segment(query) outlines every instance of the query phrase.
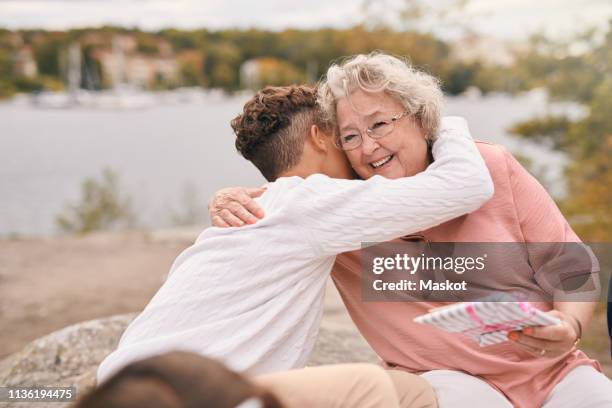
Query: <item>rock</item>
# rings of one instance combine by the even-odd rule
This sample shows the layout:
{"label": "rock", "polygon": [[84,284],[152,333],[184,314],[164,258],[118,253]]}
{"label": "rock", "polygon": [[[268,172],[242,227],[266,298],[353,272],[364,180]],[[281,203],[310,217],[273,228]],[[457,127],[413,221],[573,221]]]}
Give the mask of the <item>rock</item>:
{"label": "rock", "polygon": [[[77,395],[81,395],[94,386],[96,369],[105,356],[115,349],[121,334],[136,314],[124,314],[75,324],[35,340],[19,351],[0,361],[0,386],[76,386]],[[315,365],[354,362],[376,362],[376,355],[353,327],[343,324],[323,320],[318,340],[308,365]],[[36,408],[63,407],[70,404],[48,403],[35,403]],[[24,407],[24,403],[4,404],[0,403],[0,407]]]}
{"label": "rock", "polygon": [[308,365],[314,366],[328,364],[364,362],[375,363],[379,360],[375,353],[361,336],[354,326],[327,321],[323,319],[319,334],[318,340],[312,353]]}
{"label": "rock", "polygon": [[[95,381],[95,372],[96,368],[103,358],[115,349],[121,334],[130,321],[134,318],[135,314],[126,314],[79,323],[57,331],[33,341],[21,350],[9,356],[0,362],[0,385],[5,386],[77,386],[77,395],[82,394],[92,387]],[[70,404],[56,402],[47,404],[43,403],[35,403],[36,408],[51,407],[62,407]],[[24,403],[0,405],[7,407],[24,407]]]}

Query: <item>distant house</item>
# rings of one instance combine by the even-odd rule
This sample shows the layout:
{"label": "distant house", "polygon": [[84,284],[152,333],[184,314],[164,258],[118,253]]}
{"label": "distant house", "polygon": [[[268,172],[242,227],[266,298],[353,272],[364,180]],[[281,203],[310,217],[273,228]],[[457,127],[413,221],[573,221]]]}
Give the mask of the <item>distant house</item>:
{"label": "distant house", "polygon": [[176,83],[179,72],[177,61],[173,58],[165,57],[150,57],[139,55],[135,55],[126,58],[125,65],[125,78],[127,82],[143,86],[151,86],[158,82]]}
{"label": "distant house", "polygon": [[137,48],[136,40],[128,36],[116,36],[113,40],[112,49],[99,49],[95,51],[94,56],[101,64],[104,77],[109,84],[115,85],[126,83],[147,87],[160,83],[177,83],[179,76],[179,65],[168,44],[160,41],[159,48],[159,55],[147,55],[136,52]]}
{"label": "distant house", "polygon": [[256,89],[260,87],[260,70],[258,61],[256,59],[252,59],[244,62],[240,67],[240,84],[241,88]]}
{"label": "distant house", "polygon": [[38,73],[37,66],[34,58],[32,49],[29,45],[25,45],[20,47],[15,54],[14,59],[14,75],[19,77],[23,77],[32,78],[36,77]]}

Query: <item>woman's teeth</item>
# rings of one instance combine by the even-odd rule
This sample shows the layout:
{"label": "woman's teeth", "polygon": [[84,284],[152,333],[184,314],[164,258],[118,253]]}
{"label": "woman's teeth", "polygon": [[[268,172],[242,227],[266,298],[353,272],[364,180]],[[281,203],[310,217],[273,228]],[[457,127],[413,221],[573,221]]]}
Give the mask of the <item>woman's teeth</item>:
{"label": "woman's teeth", "polygon": [[375,169],[378,168],[389,162],[393,157],[393,155],[390,155],[378,161],[369,164]]}

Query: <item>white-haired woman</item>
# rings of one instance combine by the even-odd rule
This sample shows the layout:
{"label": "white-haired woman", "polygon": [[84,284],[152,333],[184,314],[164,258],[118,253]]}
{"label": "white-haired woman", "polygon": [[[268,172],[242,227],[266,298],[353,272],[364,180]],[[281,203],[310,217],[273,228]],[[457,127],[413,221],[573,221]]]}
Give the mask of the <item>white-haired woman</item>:
{"label": "white-haired woman", "polygon": [[[413,324],[413,318],[427,312],[433,304],[422,302],[362,302],[359,251],[339,255],[332,276],[354,321],[365,338],[389,367],[420,373],[434,386],[441,407],[589,407],[612,406],[612,384],[600,371],[600,365],[574,347],[592,317],[594,303],[550,302],[537,305],[561,320],[562,325],[535,328],[510,333],[508,342],[483,348],[468,338]],[[344,150],[355,172],[363,179],[376,175],[395,178],[414,175],[425,170],[432,161],[429,144],[440,123],[442,93],[436,78],[414,68],[404,60],[381,53],[353,57],[329,68],[326,80],[319,86],[319,102],[331,122],[337,126],[338,146]],[[475,212],[422,232],[416,237],[429,242],[575,242],[579,240],[542,186],[502,147],[480,141],[478,148],[488,167],[494,182],[495,193],[492,199]],[[546,295],[538,283],[537,274],[547,259],[534,259],[526,255],[513,260],[512,265],[502,265],[507,274],[514,277],[513,285]],[[211,216],[229,205],[220,202],[219,195],[212,199]],[[504,286],[490,279],[486,288],[495,293],[504,290]],[[399,121],[409,122],[409,130],[397,132]],[[234,196],[243,200],[244,192],[236,191]]]}

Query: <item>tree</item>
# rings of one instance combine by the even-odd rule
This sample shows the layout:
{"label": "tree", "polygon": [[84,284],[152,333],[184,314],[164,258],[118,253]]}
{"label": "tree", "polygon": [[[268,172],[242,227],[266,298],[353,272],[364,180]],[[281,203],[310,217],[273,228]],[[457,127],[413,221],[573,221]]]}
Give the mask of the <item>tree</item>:
{"label": "tree", "polygon": [[[560,92],[559,82],[552,80],[547,87],[559,97],[581,101],[586,104],[588,113],[584,118],[573,121],[563,117],[551,117],[537,118],[515,125],[512,130],[523,137],[539,140],[547,140],[552,147],[566,153],[572,161],[565,172],[570,195],[559,203],[576,231],[584,240],[604,241],[612,239],[612,126],[612,78],[609,73],[612,72],[612,20],[606,36],[602,44],[580,57],[573,57],[572,69],[564,71],[573,85],[580,84],[584,87],[580,92]],[[560,70],[566,69],[569,65],[561,63]],[[577,68],[589,65],[589,69],[581,70]],[[564,62],[567,57],[562,55],[558,58]]]}
{"label": "tree", "polygon": [[101,230],[132,226],[135,222],[135,218],[132,212],[130,200],[121,196],[119,189],[119,180],[117,174],[111,170],[104,169],[100,180],[89,178],[84,181],[81,186],[81,199],[79,203],[70,205],[65,211],[56,218],[56,222],[62,231],[83,234],[97,230]]}
{"label": "tree", "polygon": [[203,69],[205,76],[208,80],[208,86],[214,88],[222,88],[228,90],[234,90],[239,88],[239,69],[241,61],[241,54],[239,48],[231,42],[226,41],[211,46],[205,50]]}
{"label": "tree", "polygon": [[50,38],[34,45],[34,55],[39,73],[42,75],[47,75],[57,77],[61,77],[61,50],[66,48],[67,44],[62,40],[54,38]]}

